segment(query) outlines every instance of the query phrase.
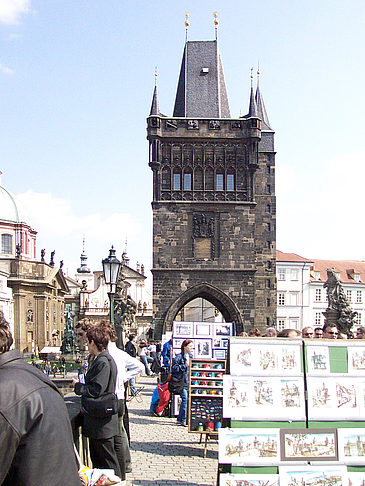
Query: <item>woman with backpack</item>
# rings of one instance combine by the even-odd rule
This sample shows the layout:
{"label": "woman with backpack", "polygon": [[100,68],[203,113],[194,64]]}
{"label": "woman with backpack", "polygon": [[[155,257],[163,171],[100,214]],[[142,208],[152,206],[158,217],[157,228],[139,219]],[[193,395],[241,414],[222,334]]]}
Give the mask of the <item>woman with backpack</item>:
{"label": "woman with backpack", "polygon": [[[188,381],[190,361],[193,357],[192,353],[194,346],[192,339],[185,339],[181,345],[181,352],[172,360],[171,377],[170,382],[180,383],[181,392],[179,393],[181,397],[181,403],[179,413],[177,419],[177,425],[187,426],[186,421],[188,389]],[[174,392],[170,387],[170,391]]]}

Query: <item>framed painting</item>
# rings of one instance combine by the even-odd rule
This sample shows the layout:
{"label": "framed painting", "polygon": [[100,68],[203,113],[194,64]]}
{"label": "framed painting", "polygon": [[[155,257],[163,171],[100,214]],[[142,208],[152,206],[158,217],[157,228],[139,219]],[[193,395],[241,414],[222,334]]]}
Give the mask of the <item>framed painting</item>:
{"label": "framed painting", "polygon": [[[342,462],[346,464],[357,465],[365,465],[365,428],[339,428],[338,431],[338,437],[339,459]],[[364,472],[363,475],[364,478]]]}
{"label": "framed painting", "polygon": [[309,465],[307,466],[279,466],[280,486],[314,486],[312,485],[321,486],[346,486],[347,470],[346,466],[333,466],[327,465],[315,466]]}
{"label": "framed painting", "polygon": [[315,375],[328,375],[330,372],[329,347],[325,346],[317,345],[313,345],[307,344],[306,349],[307,366],[308,370],[308,374]]}
{"label": "framed painting", "polygon": [[279,429],[264,428],[254,429],[234,428],[236,429],[224,428],[219,430],[219,463],[225,464],[242,465],[272,465],[277,464],[280,460],[280,446]]}
{"label": "framed painting", "polygon": [[215,323],[214,326],[214,333],[215,337],[227,337],[225,338],[232,336],[233,332],[233,324],[231,323]]}
{"label": "framed painting", "polygon": [[219,360],[226,359],[226,357],[227,353],[225,349],[213,349],[213,358]]}
{"label": "framed painting", "polygon": [[348,370],[349,374],[356,375],[360,375],[365,376],[365,346],[348,346],[347,350],[348,360]]}
{"label": "framed painting", "polygon": [[220,482],[219,481],[220,486],[279,486],[279,475],[275,474],[231,474],[220,474],[219,478]]}
{"label": "framed painting", "polygon": [[173,336],[176,338],[180,337],[184,339],[193,337],[193,322],[174,321],[173,326]]}
{"label": "framed painting", "polygon": [[307,429],[280,429],[281,457],[281,461],[338,461],[337,433],[337,429],[333,428],[323,429]]}
{"label": "framed painting", "polygon": [[194,337],[196,338],[211,337],[211,325],[212,324],[208,323],[195,322],[194,325]]}
{"label": "framed painting", "polygon": [[199,359],[211,359],[212,357],[212,340],[210,339],[205,339],[201,338],[203,339],[194,339],[194,358]]}

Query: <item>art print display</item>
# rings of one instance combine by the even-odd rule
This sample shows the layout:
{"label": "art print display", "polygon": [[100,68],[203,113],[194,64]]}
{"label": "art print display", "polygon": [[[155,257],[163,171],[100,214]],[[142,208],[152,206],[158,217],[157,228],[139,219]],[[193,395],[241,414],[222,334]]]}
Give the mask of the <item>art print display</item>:
{"label": "art print display", "polygon": [[193,355],[195,359],[204,359],[211,358],[212,356],[212,340],[210,339],[194,339],[194,348]]}
{"label": "art print display", "polygon": [[330,369],[329,348],[326,346],[321,346],[307,345],[306,348],[307,365],[309,374],[318,375],[327,375],[330,373]]}
{"label": "art print display", "polygon": [[308,397],[308,416],[309,420],[352,420],[360,419],[362,407],[360,407],[361,398],[360,391],[360,383],[355,377],[343,376],[332,376],[312,377],[307,381]]}
{"label": "art print display", "polygon": [[280,459],[280,446],[279,429],[271,429],[267,428],[251,429],[237,428],[233,429],[227,428],[219,429],[219,463],[225,464],[244,465],[273,465],[278,463]]}
{"label": "art print display", "polygon": [[173,336],[176,338],[180,337],[184,338],[184,339],[193,337],[193,330],[194,330],[193,326],[193,322],[174,321],[173,326]]}
{"label": "art print display", "polygon": [[231,323],[215,323],[214,328],[214,335],[217,337],[229,337],[233,335],[233,324]]}
{"label": "art print display", "polygon": [[[342,428],[338,430],[338,436],[339,458],[340,461],[346,464],[357,465],[365,465],[365,428]],[[365,478],[365,473],[363,473],[363,477]]]}
{"label": "art print display", "polygon": [[350,346],[347,348],[348,358],[348,370],[349,374],[356,375],[361,375],[365,376],[365,346]]}
{"label": "art print display", "polygon": [[298,341],[294,343],[286,344],[281,341],[273,342],[268,346],[267,340],[254,340],[252,338],[248,340],[231,339],[230,352],[230,364],[231,374],[238,375],[268,374],[271,375],[302,375],[301,350],[301,342]]}
{"label": "art print display", "polygon": [[269,420],[305,420],[304,384],[302,377],[290,377],[286,378],[266,376],[262,377],[238,377],[230,375],[224,375],[223,380],[223,403],[224,417],[240,420],[241,419],[260,419],[264,416]]}
{"label": "art print display", "polygon": [[279,475],[275,474],[266,474],[262,475],[256,474],[220,474],[220,486],[279,486]]}
{"label": "art print display", "polygon": [[226,349],[213,349],[213,358],[221,360],[222,359],[226,359],[226,353],[227,353]]}
{"label": "art print display", "polygon": [[313,466],[279,466],[280,486],[347,486],[346,479],[347,481],[347,468],[344,466]]}
{"label": "art print display", "polygon": [[305,429],[280,429],[281,449],[281,461],[338,461],[337,433],[337,429]]}
{"label": "art print display", "polygon": [[359,472],[348,472],[347,475],[348,483],[345,485],[348,486],[365,486],[365,476],[363,471]]}

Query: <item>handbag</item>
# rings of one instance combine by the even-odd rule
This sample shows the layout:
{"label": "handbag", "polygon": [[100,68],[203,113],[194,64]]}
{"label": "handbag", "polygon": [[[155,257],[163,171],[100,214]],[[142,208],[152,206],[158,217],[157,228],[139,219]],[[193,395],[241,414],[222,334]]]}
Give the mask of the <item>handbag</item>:
{"label": "handbag", "polygon": [[108,393],[96,398],[86,397],[88,396],[82,396],[81,401],[82,408],[85,413],[93,417],[100,418],[107,418],[117,413],[118,413],[118,399],[115,393]]}
{"label": "handbag", "polygon": [[[81,398],[81,402],[82,412],[96,418],[108,418],[115,414],[117,414],[119,405],[117,395],[113,392],[109,391],[100,396],[96,398],[90,397],[83,395]],[[108,383],[107,390],[110,390],[111,384],[111,374],[110,374]],[[109,367],[111,359],[107,356],[106,356],[109,362]]]}
{"label": "handbag", "polygon": [[184,373],[180,379],[176,375],[172,374],[170,378],[170,380],[168,386],[169,391],[174,394],[179,395],[181,394],[184,388],[185,384],[185,378]]}

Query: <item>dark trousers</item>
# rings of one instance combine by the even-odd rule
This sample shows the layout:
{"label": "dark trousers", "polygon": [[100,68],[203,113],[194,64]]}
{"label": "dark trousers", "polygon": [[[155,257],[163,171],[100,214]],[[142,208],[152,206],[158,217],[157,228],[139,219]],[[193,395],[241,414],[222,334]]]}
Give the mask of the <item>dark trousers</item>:
{"label": "dark trousers", "polygon": [[121,479],[124,480],[125,478],[126,471],[131,469],[131,459],[129,445],[128,437],[123,423],[124,419],[125,404],[124,400],[119,400],[118,421],[118,434],[115,438],[114,444],[115,450],[118,460],[121,472]]}
{"label": "dark trousers", "polygon": [[115,449],[115,436],[107,439],[99,439],[89,438],[90,455],[94,468],[105,469],[113,469],[117,476],[121,477],[121,472],[117,456]]}

